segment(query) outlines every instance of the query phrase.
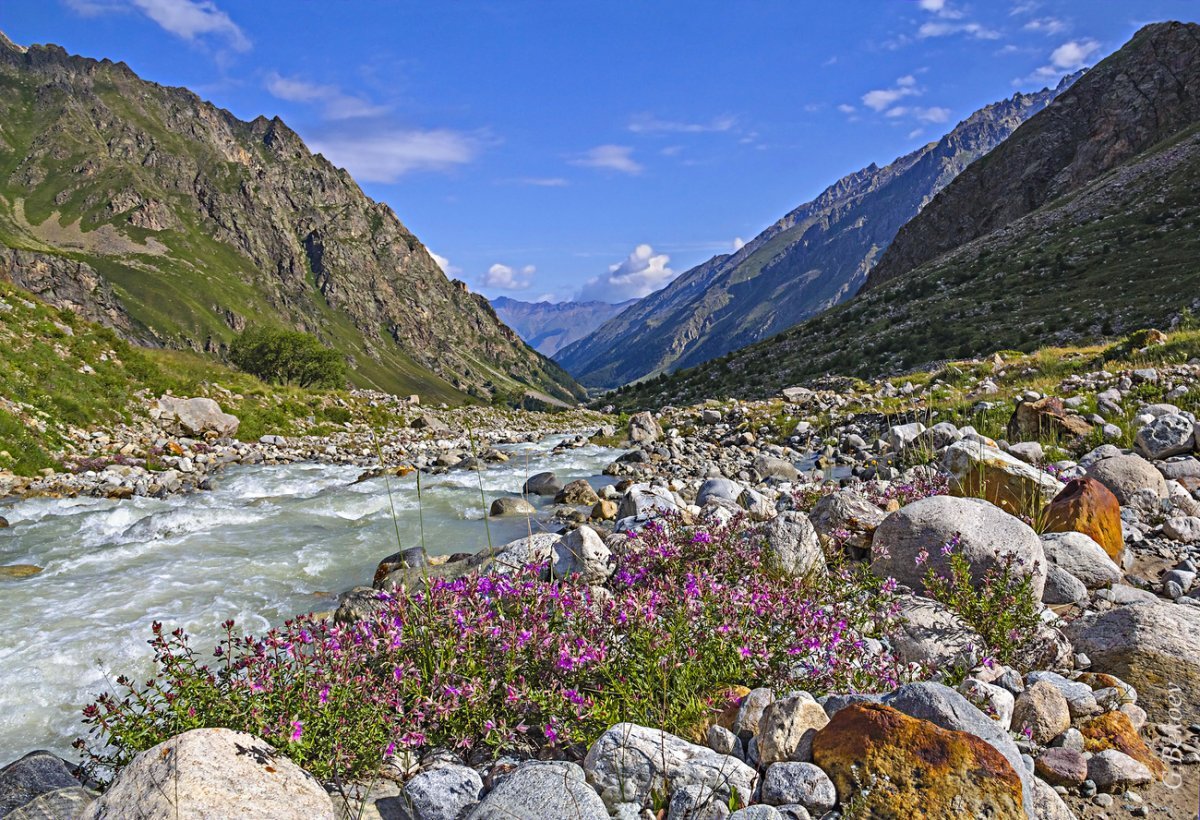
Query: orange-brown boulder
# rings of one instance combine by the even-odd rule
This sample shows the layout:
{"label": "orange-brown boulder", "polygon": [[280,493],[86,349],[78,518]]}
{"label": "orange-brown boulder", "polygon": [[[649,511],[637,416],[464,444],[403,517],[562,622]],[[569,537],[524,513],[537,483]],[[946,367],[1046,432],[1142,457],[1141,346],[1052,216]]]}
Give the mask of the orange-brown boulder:
{"label": "orange-brown boulder", "polygon": [[861,815],[877,818],[907,818],[987,817],[996,820],[1025,817],[1021,779],[1003,755],[987,742],[970,733],[943,729],[930,722],[913,718],[887,706],[873,703],[856,703],[841,709],[813,739],[813,760],[832,778],[843,806],[850,800]]}
{"label": "orange-brown boulder", "polygon": [[1149,768],[1156,778],[1161,779],[1165,773],[1165,765],[1154,753],[1140,736],[1127,715],[1119,711],[1112,711],[1090,719],[1079,727],[1084,739],[1084,750],[1095,754],[1110,749],[1123,752]]}
{"label": "orange-brown boulder", "polygon": [[1092,425],[1079,416],[1067,414],[1061,399],[1054,397],[1047,397],[1037,401],[1018,404],[1008,424],[1007,433],[1010,440],[1015,441],[1037,440],[1053,436],[1072,439],[1088,435],[1092,429]]}
{"label": "orange-brown boulder", "polygon": [[1045,532],[1080,532],[1093,538],[1118,565],[1124,549],[1119,500],[1105,485],[1089,476],[1071,480],[1062,491],[1052,499],[1046,510]]}

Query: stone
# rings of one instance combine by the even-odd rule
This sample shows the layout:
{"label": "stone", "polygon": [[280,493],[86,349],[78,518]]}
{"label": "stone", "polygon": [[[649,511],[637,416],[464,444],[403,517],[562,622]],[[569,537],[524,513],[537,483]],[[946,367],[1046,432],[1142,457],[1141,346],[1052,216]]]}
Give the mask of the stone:
{"label": "stone", "polygon": [[240,423],[238,417],[223,412],[216,401],[205,397],[181,398],[164,395],[151,405],[150,414],[165,431],[174,435],[202,437],[211,431],[221,438],[231,438],[235,436]]}
{"label": "stone", "polygon": [[1010,441],[1024,441],[1052,437],[1067,439],[1074,439],[1088,435],[1092,429],[1092,425],[1078,415],[1068,414],[1061,399],[1054,397],[1046,397],[1033,401],[1023,401],[1016,406],[1007,426],[1007,434]]}
{"label": "stone", "polygon": [[837,793],[832,781],[821,768],[811,763],[803,762],[778,762],[767,767],[761,788],[763,802],[776,806],[790,804],[803,805],[809,812],[820,816],[833,808],[837,801]]}
{"label": "stone", "polygon": [[958,496],[985,499],[1013,514],[1028,514],[1039,509],[1063,489],[1063,484],[1049,474],[1006,453],[998,448],[969,441],[961,441],[947,448],[942,458],[942,466],[951,476],[951,493]]}
{"label": "stone", "polygon": [[96,796],[82,787],[78,779],[65,761],[46,751],[34,751],[0,769],[0,817],[13,817],[15,811],[27,806],[26,814],[32,817],[34,809],[31,805],[36,801],[40,801],[37,809],[42,810],[52,807],[70,810],[44,816],[66,816],[73,817]]}
{"label": "stone", "polygon": [[[813,743],[814,762],[829,776],[843,805],[852,801],[862,817],[986,817],[998,820],[1025,818],[1022,781],[1012,766],[994,747],[969,732],[951,731],[881,704],[855,703],[837,712],[829,724],[816,734]],[[877,779],[864,791],[864,778],[868,773]]]}
{"label": "stone", "polygon": [[997,685],[981,681],[975,678],[967,677],[959,687],[959,691],[973,705],[1007,731],[1011,727],[1015,702],[1015,697],[1011,692]]}
{"label": "stone", "polygon": [[22,579],[37,575],[44,571],[44,568],[36,565],[28,564],[0,565],[0,578]]}
{"label": "stone", "polygon": [[885,439],[892,452],[900,452],[917,440],[926,429],[925,425],[919,422],[891,426],[887,432]]}
{"label": "stone", "polygon": [[784,815],[775,807],[764,804],[756,804],[756,805],[745,807],[734,812],[729,816],[729,820],[785,820]]}
{"label": "stone", "polygon": [[710,749],[720,754],[732,755],[742,760],[743,754],[739,737],[730,730],[722,726],[714,724],[708,727],[706,735],[706,743]]}
{"label": "stone", "polygon": [[454,764],[445,764],[421,771],[406,783],[403,790],[403,796],[407,806],[407,820],[458,820],[482,798],[483,782],[480,774],[470,767]]}
{"label": "stone", "polygon": [[1105,588],[1120,582],[1124,574],[1104,548],[1092,537],[1081,532],[1070,531],[1044,533],[1041,537],[1044,553],[1048,561],[1078,579],[1089,589]]}
{"label": "stone", "polygon": [[471,566],[479,568],[481,572],[493,573],[506,573],[520,570],[529,565],[547,562],[551,559],[554,549],[561,540],[561,536],[553,533],[535,533],[531,536],[509,542],[494,549],[489,557],[486,550],[476,554],[468,562]]}
{"label": "stone", "polygon": [[1035,743],[1045,745],[1071,726],[1070,710],[1066,698],[1051,682],[1040,680],[1027,688],[1016,698],[1012,723],[1013,731],[1024,734]]}
{"label": "stone", "polygon": [[577,574],[579,583],[586,585],[600,585],[611,575],[615,568],[610,550],[601,537],[591,527],[584,525],[570,532],[554,546],[552,556],[552,571],[555,578],[569,578]]}
{"label": "stone", "polygon": [[272,817],[281,820],[333,820],[335,813],[333,802],[318,781],[259,737],[222,728],[190,730],[140,753],[118,773],[108,790],[80,815],[80,820],[141,817],[150,818],[188,817],[197,820],[222,820],[226,818],[262,816],[264,807],[269,806]]}
{"label": "stone", "polygon": [[793,695],[773,702],[766,707],[761,718],[757,739],[760,763],[764,765],[786,761],[811,761],[811,744],[816,732],[829,723],[829,718],[822,706],[805,695]]}
{"label": "stone", "polygon": [[[1045,584],[1046,562],[1041,543],[1036,534],[1028,525],[988,502],[980,499],[948,496],[934,496],[916,501],[887,516],[875,533],[872,543],[872,573],[881,578],[891,577],[920,593],[925,591],[924,577],[929,568],[940,574],[949,573],[949,558],[941,553],[940,547],[958,538],[957,552],[967,559],[973,581],[980,584],[988,570],[996,566],[1004,554],[1014,555],[1021,563],[1022,571],[1031,577],[1033,594],[1040,600]],[[916,561],[923,551],[928,559],[921,565]]]}
{"label": "stone", "polygon": [[900,620],[895,631],[888,636],[893,652],[902,663],[918,663],[930,670],[948,670],[954,667],[973,667],[980,651],[985,645],[983,639],[963,622],[960,617],[936,600],[919,596],[903,594],[895,596]]}
{"label": "stone", "polygon": [[731,812],[727,804],[721,801],[715,792],[707,786],[694,784],[684,786],[673,791],[668,802],[666,820],[726,820]]}
{"label": "stone", "polygon": [[621,500],[618,512],[618,519],[633,518],[640,520],[645,520],[665,512],[678,512],[678,506],[671,492],[665,488],[643,483],[631,485]]}
{"label": "stone", "polygon": [[[1137,492],[1143,489],[1153,490],[1159,498],[1166,498],[1168,494],[1166,482],[1162,475],[1152,464],[1136,454],[1106,457],[1091,465],[1087,470],[1086,476],[1094,479],[1105,485],[1115,496],[1121,505],[1129,504]],[[1108,547],[1102,539],[1095,538],[1104,546]]]}
{"label": "stone", "polygon": [[435,434],[449,433],[451,428],[438,418],[429,414],[421,413],[411,421],[410,426],[415,429],[425,430]]}
{"label": "stone", "polygon": [[745,806],[751,802],[757,779],[756,771],[732,756],[720,754],[659,730],[628,723],[619,723],[606,730],[589,750],[583,765],[588,780],[610,811],[621,802],[647,803],[652,792],[665,790],[669,793],[688,785],[702,785],[711,788],[719,800],[727,805],[732,795]]}
{"label": "stone", "polygon": [[1110,711],[1092,718],[1078,726],[1083,739],[1084,751],[1096,753],[1109,749],[1114,749],[1128,755],[1148,768],[1156,778],[1162,778],[1166,771],[1163,761],[1154,753],[1140,736],[1128,715],[1120,711]]}
{"label": "stone", "polygon": [[[390,607],[391,596],[383,592],[378,588],[356,587],[339,596],[339,604],[334,616],[335,623],[343,625],[349,625],[372,619],[376,614],[384,611]],[[384,575],[384,582],[393,574]]]}
{"label": "stone", "polygon": [[564,487],[560,479],[552,472],[542,472],[532,476],[522,485],[522,494],[527,495],[550,496],[556,496]]}
{"label": "stone", "polygon": [[776,478],[794,482],[799,476],[797,468],[789,461],[783,459],[767,456],[758,456],[754,462],[754,469],[763,479]]}
{"label": "stone", "polygon": [[1034,816],[1039,820],[1077,820],[1076,816],[1053,787],[1039,778],[1032,778],[1033,790]]}
{"label": "stone", "polygon": [[1105,793],[1118,793],[1134,787],[1148,784],[1154,780],[1154,776],[1146,766],[1129,756],[1119,751],[1110,749],[1093,755],[1088,762],[1088,779],[1094,782],[1099,791]]}
{"label": "stone", "polygon": [[1083,582],[1061,567],[1051,563],[1047,569],[1046,585],[1042,597],[1042,602],[1049,605],[1060,605],[1077,603],[1086,599],[1088,595],[1088,589]]}
{"label": "stone", "polygon": [[1139,693],[1139,703],[1154,719],[1165,720],[1174,708],[1186,714],[1200,714],[1200,609],[1161,601],[1135,603],[1116,608],[1092,618],[1082,618],[1066,626],[1067,635],[1078,650],[1087,653],[1095,668],[1117,676],[1134,687]]}
{"label": "stone", "polygon": [[402,550],[386,557],[379,562],[373,577],[373,584],[378,584],[389,574],[399,569],[421,567],[427,565],[427,558],[423,549],[419,546]]}
{"label": "stone", "polygon": [[1193,543],[1200,542],[1200,517],[1194,516],[1174,516],[1166,520],[1163,524],[1163,535],[1175,541],[1185,543]]}
{"label": "stone", "polygon": [[490,504],[489,516],[493,517],[514,516],[534,516],[537,512],[536,508],[522,497],[514,496],[497,498]]}
{"label": "stone", "polygon": [[615,519],[619,510],[618,504],[614,501],[607,499],[601,499],[593,506],[590,515],[590,519],[598,521],[605,521]]}
{"label": "stone", "polygon": [[764,525],[762,531],[766,539],[766,548],[778,561],[781,568],[792,575],[803,575],[813,572],[825,573],[825,559],[816,530],[806,515],[798,510],[789,510],[781,513]]}
{"label": "stone", "polygon": [[808,516],[826,548],[844,545],[865,550],[869,549],[875,531],[887,514],[859,493],[849,490],[844,490],[821,497]]}
{"label": "stone", "polygon": [[662,428],[649,410],[634,414],[630,419],[628,425],[628,432],[629,440],[636,444],[651,443],[657,441],[663,437]]}
{"label": "stone", "polygon": [[0,529],[4,529],[10,527],[10,523],[7,519],[0,515]]}
{"label": "stone", "polygon": [[467,816],[467,820],[540,820],[547,817],[578,818],[582,820],[606,820],[609,816],[607,809],[597,793],[587,783],[585,773],[579,765],[564,761],[525,761],[500,781]]}
{"label": "stone", "polygon": [[592,506],[600,500],[598,495],[586,479],[579,479],[569,483],[554,496],[555,503],[577,506]]}
{"label": "stone", "polygon": [[774,693],[768,688],[757,688],[749,691],[741,701],[730,727],[731,731],[745,742],[758,734],[761,721],[765,710],[775,699]]}
{"label": "stone", "polygon": [[1031,672],[1026,676],[1026,682],[1030,685],[1040,682],[1046,682],[1054,686],[1066,699],[1071,719],[1090,716],[1101,709],[1090,685],[1082,682],[1071,680],[1057,673],[1050,671],[1039,670]]}
{"label": "stone", "polygon": [[1087,760],[1081,752],[1066,747],[1046,748],[1035,760],[1035,773],[1049,784],[1071,788],[1079,785],[1087,778],[1088,772]]}
{"label": "stone", "polygon": [[1010,445],[1008,449],[1009,453],[1024,462],[1031,465],[1042,465],[1046,460],[1044,451],[1041,444],[1036,441],[1030,441],[1028,442],[1020,442]]}
{"label": "stone", "polygon": [[737,504],[738,499],[745,488],[736,481],[721,477],[707,478],[701,486],[696,498],[696,504],[702,506],[713,499],[731,504]]}
{"label": "stone", "polygon": [[1156,460],[1189,453],[1196,447],[1196,428],[1192,419],[1178,413],[1168,413],[1157,417],[1151,422],[1139,430],[1135,439],[1135,451],[1146,458]]}

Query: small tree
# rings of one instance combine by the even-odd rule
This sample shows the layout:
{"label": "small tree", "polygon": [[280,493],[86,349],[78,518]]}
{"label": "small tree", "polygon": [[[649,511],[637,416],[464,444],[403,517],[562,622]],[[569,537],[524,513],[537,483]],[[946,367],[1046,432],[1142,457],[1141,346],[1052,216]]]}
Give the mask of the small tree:
{"label": "small tree", "polygon": [[255,327],[249,328],[235,338],[231,346],[229,358],[236,367],[265,381],[282,384],[293,384],[306,388],[338,388],[345,385],[347,374],[346,359],[336,350],[326,347],[315,336],[297,331]]}

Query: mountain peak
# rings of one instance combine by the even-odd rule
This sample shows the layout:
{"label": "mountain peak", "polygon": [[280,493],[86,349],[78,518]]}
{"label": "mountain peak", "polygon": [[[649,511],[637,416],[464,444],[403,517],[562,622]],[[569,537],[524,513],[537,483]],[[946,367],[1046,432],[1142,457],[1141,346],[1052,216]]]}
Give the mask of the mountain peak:
{"label": "mountain peak", "polygon": [[13,51],[19,54],[25,54],[28,50],[28,49],[15,43],[0,29],[0,49],[11,51]]}

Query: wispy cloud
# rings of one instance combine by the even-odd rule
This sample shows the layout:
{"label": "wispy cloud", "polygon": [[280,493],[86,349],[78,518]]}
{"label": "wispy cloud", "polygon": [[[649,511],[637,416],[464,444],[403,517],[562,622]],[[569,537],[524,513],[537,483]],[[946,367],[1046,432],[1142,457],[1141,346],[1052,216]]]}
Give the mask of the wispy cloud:
{"label": "wispy cloud", "polygon": [[490,266],[481,279],[481,284],[485,287],[509,291],[526,289],[531,286],[536,267],[532,265],[526,265],[518,270],[508,265],[496,263]]}
{"label": "wispy cloud", "polygon": [[168,32],[189,42],[197,42],[208,36],[217,37],[235,51],[249,51],[252,44],[240,27],[212,0],[127,0],[120,2],[113,0],[64,0],[67,6],[75,12],[84,16],[94,16],[136,10]]}
{"label": "wispy cloud", "polygon": [[393,183],[409,172],[445,170],[471,162],[479,153],[481,141],[478,137],[448,129],[415,130],[384,127],[378,130],[343,129],[312,139],[309,144],[313,150],[322,153],[335,164],[345,167],[357,180],[384,183]]}
{"label": "wispy cloud", "polygon": [[506,180],[504,182],[511,184],[539,187],[565,187],[569,185],[569,181],[565,178],[561,177],[520,177]]}
{"label": "wispy cloud", "polygon": [[365,99],[347,94],[335,85],[314,83],[295,78],[284,77],[273,71],[266,78],[266,89],[272,96],[286,101],[321,105],[323,115],[326,119],[335,120],[377,116],[384,113],[389,109],[385,106],[376,105]]}
{"label": "wispy cloud", "polygon": [[917,32],[917,37],[923,39],[962,34],[978,39],[991,40],[997,39],[1001,36],[999,32],[975,22],[928,21],[920,26]]}
{"label": "wispy cloud", "polygon": [[1051,36],[1064,32],[1068,28],[1067,23],[1060,19],[1052,17],[1046,17],[1028,21],[1023,27],[1026,31],[1031,31]]}
{"label": "wispy cloud", "polygon": [[1047,82],[1083,67],[1100,50],[1100,43],[1093,39],[1067,41],[1056,48],[1049,54],[1049,63],[1038,68],[1026,78],[1015,81],[1018,85],[1027,82]]}
{"label": "wispy cloud", "polygon": [[656,254],[649,244],[641,244],[622,262],[610,265],[607,274],[589,279],[581,289],[577,298],[581,301],[594,300],[617,302],[645,296],[663,287],[676,277],[677,273],[669,267],[670,257],[666,254]]}
{"label": "wispy cloud", "polygon": [[895,84],[892,88],[871,90],[865,93],[861,98],[862,104],[876,111],[882,111],[904,97],[919,95],[920,91],[916,86],[916,79],[911,75],[906,75],[897,79]]}
{"label": "wispy cloud", "polygon": [[435,262],[445,275],[449,277],[455,277],[462,273],[462,268],[452,265],[447,257],[442,256],[427,248],[427,250]]}
{"label": "wispy cloud", "polygon": [[630,132],[642,134],[663,133],[697,133],[728,132],[734,128],[737,122],[737,118],[730,115],[718,116],[707,122],[695,122],[677,121],[660,119],[651,114],[640,114],[633,117],[628,126]]}
{"label": "wispy cloud", "polygon": [[571,164],[578,166],[617,171],[625,174],[634,175],[640,174],[644,169],[642,165],[632,158],[633,148],[614,144],[605,144],[590,149],[580,156],[570,160]]}

